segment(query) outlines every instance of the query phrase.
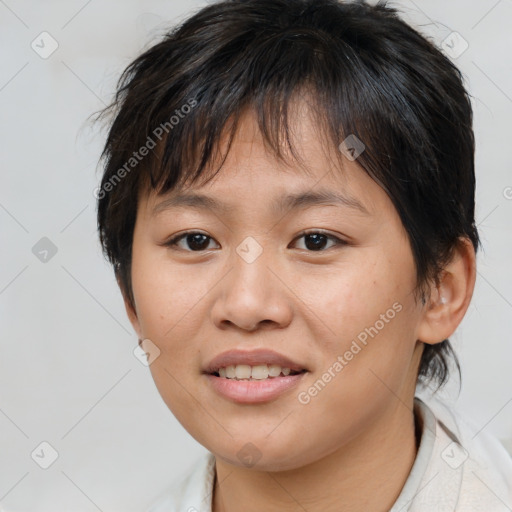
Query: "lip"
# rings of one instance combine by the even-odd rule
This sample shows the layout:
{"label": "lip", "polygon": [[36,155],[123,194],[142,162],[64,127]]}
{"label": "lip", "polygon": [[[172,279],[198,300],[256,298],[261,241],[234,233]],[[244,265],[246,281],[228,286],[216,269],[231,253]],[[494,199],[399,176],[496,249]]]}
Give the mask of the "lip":
{"label": "lip", "polygon": [[303,372],[298,374],[271,378],[264,380],[239,380],[223,378],[212,374],[205,374],[209,384],[218,394],[238,404],[257,404],[272,401],[298,385],[307,372]]}
{"label": "lip", "polygon": [[210,374],[218,372],[219,368],[235,365],[241,365],[243,364],[251,366],[267,364],[270,365],[276,365],[299,372],[303,370],[308,371],[306,367],[275,351],[267,349],[260,349],[248,351],[233,349],[224,352],[214,357],[206,366],[203,370],[204,373]]}

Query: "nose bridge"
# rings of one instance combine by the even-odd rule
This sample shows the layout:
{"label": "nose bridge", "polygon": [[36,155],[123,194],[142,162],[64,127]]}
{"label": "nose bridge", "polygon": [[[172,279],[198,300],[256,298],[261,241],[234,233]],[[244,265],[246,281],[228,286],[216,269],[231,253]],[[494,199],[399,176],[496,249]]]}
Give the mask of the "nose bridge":
{"label": "nose bridge", "polygon": [[271,283],[268,266],[271,249],[268,247],[264,248],[262,244],[252,237],[248,236],[237,246],[232,256],[233,271],[230,280],[228,293],[231,292],[236,295],[241,299],[247,302],[247,306],[253,305],[257,307],[261,307],[258,302],[264,303],[269,297],[271,291],[270,288],[276,283]]}
{"label": "nose bridge", "polygon": [[253,330],[259,323],[268,322],[284,325],[289,321],[291,312],[285,290],[268,267],[272,267],[271,260],[273,256],[270,248],[265,248],[254,237],[247,237],[236,248],[231,256],[230,266],[231,270],[223,283],[223,289],[213,309],[214,321],[219,324],[228,321],[242,328]]}

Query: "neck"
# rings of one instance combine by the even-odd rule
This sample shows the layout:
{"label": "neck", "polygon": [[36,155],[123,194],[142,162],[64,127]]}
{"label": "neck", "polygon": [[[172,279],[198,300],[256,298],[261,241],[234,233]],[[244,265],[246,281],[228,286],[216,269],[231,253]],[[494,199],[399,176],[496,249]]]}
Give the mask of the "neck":
{"label": "neck", "polygon": [[362,510],[371,510],[375,512],[388,512],[396,501],[408,477],[417,453],[417,444],[414,413],[397,400],[397,406],[350,442],[322,459],[296,469],[276,472],[260,471],[234,466],[216,458],[216,475],[212,505],[212,512],[238,512],[242,507],[245,512],[254,512],[262,510],[269,512],[283,512],[301,509],[311,512],[354,512]]}

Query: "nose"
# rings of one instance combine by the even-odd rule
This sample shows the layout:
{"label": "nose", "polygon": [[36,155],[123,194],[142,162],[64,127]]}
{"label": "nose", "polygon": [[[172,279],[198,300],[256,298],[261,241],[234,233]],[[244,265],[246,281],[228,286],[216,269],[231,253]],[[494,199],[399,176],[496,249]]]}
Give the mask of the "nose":
{"label": "nose", "polygon": [[283,276],[279,276],[278,266],[264,255],[266,251],[261,254],[255,261],[247,262],[234,251],[231,269],[219,284],[216,299],[211,311],[212,319],[215,325],[221,329],[236,328],[250,332],[262,329],[273,329],[286,327],[291,321],[293,311],[292,306],[292,299],[293,295],[284,283]]}

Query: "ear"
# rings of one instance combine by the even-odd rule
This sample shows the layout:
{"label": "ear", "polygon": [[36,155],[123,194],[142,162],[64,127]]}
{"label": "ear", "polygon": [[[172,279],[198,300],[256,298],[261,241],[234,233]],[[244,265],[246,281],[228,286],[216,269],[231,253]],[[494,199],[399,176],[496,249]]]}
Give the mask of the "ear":
{"label": "ear", "polygon": [[432,286],[430,300],[423,307],[423,311],[418,328],[417,339],[427,344],[436,344],[448,338],[453,334],[465,315],[472,297],[476,278],[476,257],[474,248],[471,241],[467,238],[460,238],[449,263],[445,266],[438,283]]}
{"label": "ear", "polygon": [[129,299],[128,294],[118,275],[116,279],[122,295],[125,307],[126,312],[130,322],[137,335],[139,340],[143,339],[140,324],[136,310],[135,304]]}

